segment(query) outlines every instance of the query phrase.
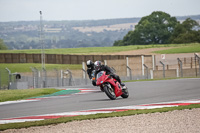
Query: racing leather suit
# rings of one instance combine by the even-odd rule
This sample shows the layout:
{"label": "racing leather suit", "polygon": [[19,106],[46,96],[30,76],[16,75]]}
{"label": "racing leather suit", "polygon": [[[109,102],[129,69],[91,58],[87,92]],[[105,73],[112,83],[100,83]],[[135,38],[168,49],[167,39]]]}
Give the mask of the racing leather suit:
{"label": "racing leather suit", "polygon": [[96,79],[95,81],[91,79],[93,78],[92,73],[93,75],[93,71],[95,71],[94,66],[93,64],[92,66],[87,68],[87,73],[89,77],[90,80],[92,80],[92,82],[93,86],[96,86]]}
{"label": "racing leather suit", "polygon": [[120,77],[118,75],[114,74],[112,69],[106,65],[101,65],[100,69],[97,71],[95,71],[95,78],[97,74],[101,71],[106,71],[106,75],[109,75],[115,79],[121,84],[122,84],[121,81]]}

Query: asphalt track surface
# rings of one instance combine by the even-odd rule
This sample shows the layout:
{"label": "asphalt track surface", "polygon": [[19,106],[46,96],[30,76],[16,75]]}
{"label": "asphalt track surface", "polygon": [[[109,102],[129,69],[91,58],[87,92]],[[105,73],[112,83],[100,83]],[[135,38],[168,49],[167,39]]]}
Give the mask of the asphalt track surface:
{"label": "asphalt track surface", "polygon": [[[38,115],[57,113],[76,111],[94,109],[104,108],[117,107],[133,105],[137,105],[155,103],[166,102],[195,99],[200,99],[200,78],[195,78],[193,79],[185,79],[167,80],[153,81],[131,82],[127,82],[126,85],[129,89],[130,96],[126,100],[120,97],[115,100],[111,100],[107,97],[105,93],[99,91],[91,93],[79,95],[72,95],[68,97],[59,97],[30,102],[19,103],[11,104],[0,105],[0,119],[14,118],[18,117]],[[82,88],[93,88],[99,90],[99,87],[85,86]],[[77,87],[80,88],[82,87]]]}

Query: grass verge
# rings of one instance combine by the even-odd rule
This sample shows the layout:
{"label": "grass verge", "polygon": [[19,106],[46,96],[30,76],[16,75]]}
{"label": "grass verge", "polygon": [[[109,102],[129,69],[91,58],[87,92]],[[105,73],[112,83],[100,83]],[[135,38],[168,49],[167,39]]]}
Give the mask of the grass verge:
{"label": "grass verge", "polygon": [[[32,72],[31,67],[34,67],[40,70],[41,68],[41,64],[39,63],[1,63],[0,68],[1,69],[5,69],[6,67],[10,70],[12,71],[10,72]],[[63,69],[64,70],[68,69],[73,70],[78,70],[79,68],[79,71],[82,67],[82,65],[80,64],[45,64],[46,71],[47,70],[52,70],[57,69],[59,70]]]}
{"label": "grass verge", "polygon": [[2,124],[0,127],[0,131],[6,130],[9,129],[15,129],[26,128],[34,126],[44,126],[54,124],[65,123],[73,121],[89,120],[94,119],[104,118],[115,117],[129,116],[132,115],[145,114],[159,112],[166,112],[176,110],[191,109],[196,108],[200,108],[200,104],[194,104],[186,106],[170,107],[156,109],[138,110],[132,110],[121,112],[116,112],[104,114],[86,115],[71,117],[64,117],[56,119],[52,119],[39,121],[31,122],[16,123],[6,124]]}
{"label": "grass verge", "polygon": [[49,89],[29,89],[13,90],[0,90],[0,102],[10,101],[17,100],[27,99],[27,98],[40,96],[47,95],[60,91],[60,90],[51,88]]}
{"label": "grass verge", "polygon": [[185,45],[187,46],[180,45],[180,47],[176,48],[169,49],[167,50],[155,51],[154,53],[164,54],[168,54],[183,53],[199,53],[200,51],[200,43],[193,43],[195,44]]}

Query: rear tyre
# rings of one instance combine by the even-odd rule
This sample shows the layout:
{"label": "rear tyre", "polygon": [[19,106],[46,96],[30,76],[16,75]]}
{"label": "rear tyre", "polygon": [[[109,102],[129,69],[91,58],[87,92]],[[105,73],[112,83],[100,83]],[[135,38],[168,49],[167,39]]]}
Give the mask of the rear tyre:
{"label": "rear tyre", "polygon": [[128,98],[129,96],[128,88],[126,86],[126,89],[122,89],[123,94],[120,96],[123,98]]}
{"label": "rear tyre", "polygon": [[111,100],[115,100],[116,98],[115,91],[114,93],[114,88],[111,87],[111,88],[107,86],[106,87],[105,85],[104,90],[106,94]]}

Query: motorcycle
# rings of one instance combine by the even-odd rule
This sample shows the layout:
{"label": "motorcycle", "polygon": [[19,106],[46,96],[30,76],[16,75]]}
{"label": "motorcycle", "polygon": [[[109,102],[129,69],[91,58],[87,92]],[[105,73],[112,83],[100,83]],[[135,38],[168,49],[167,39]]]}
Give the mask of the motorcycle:
{"label": "motorcycle", "polygon": [[99,86],[100,86],[101,90],[101,91],[105,92],[108,97],[112,100],[115,100],[117,97],[121,96],[123,98],[128,98],[129,95],[128,88],[125,86],[122,87],[118,81],[110,76],[111,75],[106,75],[106,72],[105,71],[101,71],[97,74],[96,79],[96,85]]}

